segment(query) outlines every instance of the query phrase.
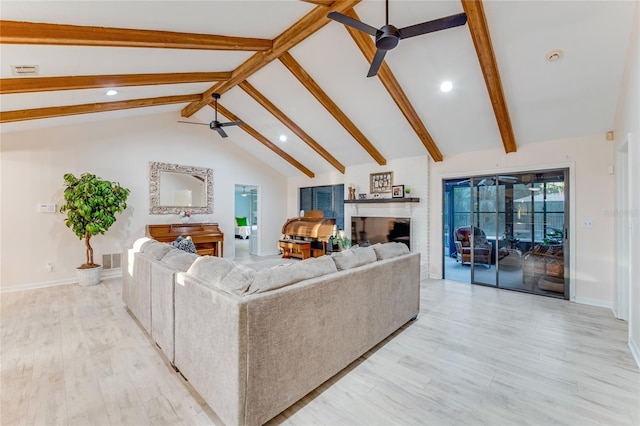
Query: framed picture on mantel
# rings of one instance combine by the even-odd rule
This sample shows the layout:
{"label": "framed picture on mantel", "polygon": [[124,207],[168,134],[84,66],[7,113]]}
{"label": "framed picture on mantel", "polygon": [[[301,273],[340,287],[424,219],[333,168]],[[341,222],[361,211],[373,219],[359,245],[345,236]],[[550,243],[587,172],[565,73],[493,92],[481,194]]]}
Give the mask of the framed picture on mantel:
{"label": "framed picture on mantel", "polygon": [[370,193],[373,194],[389,193],[392,191],[393,181],[393,172],[383,172],[379,173],[370,173]]}

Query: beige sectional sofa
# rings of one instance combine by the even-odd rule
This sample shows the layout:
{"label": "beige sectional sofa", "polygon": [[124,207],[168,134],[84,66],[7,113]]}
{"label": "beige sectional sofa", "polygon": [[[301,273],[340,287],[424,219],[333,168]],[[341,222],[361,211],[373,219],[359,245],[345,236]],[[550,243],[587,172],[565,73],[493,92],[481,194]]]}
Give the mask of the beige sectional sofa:
{"label": "beige sectional sofa", "polygon": [[[332,255],[268,267],[261,264],[242,265],[216,257],[198,257],[187,267],[188,259],[161,248],[165,244],[142,240],[126,255],[128,276],[124,281],[123,297],[131,312],[144,324],[136,312],[148,319],[150,333],[166,355],[226,425],[259,425],[265,423],[344,368],[419,313],[420,253],[410,253],[404,244],[390,243],[349,250]],[[138,295],[149,298],[149,303],[135,300]],[[173,317],[169,314],[168,305],[173,305]]]}

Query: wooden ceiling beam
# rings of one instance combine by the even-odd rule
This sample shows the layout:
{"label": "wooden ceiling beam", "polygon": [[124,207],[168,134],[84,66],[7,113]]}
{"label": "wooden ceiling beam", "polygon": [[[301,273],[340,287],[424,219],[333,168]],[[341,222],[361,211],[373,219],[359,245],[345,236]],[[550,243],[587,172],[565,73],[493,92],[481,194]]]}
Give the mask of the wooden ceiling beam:
{"label": "wooden ceiling beam", "polygon": [[296,60],[287,52],[278,58],[285,66],[325,108],[365,150],[379,165],[386,165],[386,160],[383,156],[358,128],[321,88]]}
{"label": "wooden ceiling beam", "polygon": [[332,0],[300,0],[307,3],[316,4],[314,5],[329,7],[333,5],[334,1]]}
{"label": "wooden ceiling beam", "polygon": [[467,15],[468,25],[477,54],[496,119],[506,153],[517,152],[517,147],[508,109],[495,56],[483,7],[482,0],[461,0],[464,11]]}
{"label": "wooden ceiling beam", "polygon": [[8,94],[66,90],[135,86],[207,82],[228,80],[231,76],[231,72],[191,72],[189,73],[135,74],[76,76],[11,78],[0,79],[0,94]]}
{"label": "wooden ceiling beam", "polygon": [[72,45],[130,47],[213,50],[254,51],[266,51],[272,48],[272,41],[267,39],[236,37],[216,35],[133,29],[69,25],[44,23],[9,21],[1,20],[0,44],[7,44]]}
{"label": "wooden ceiling beam", "polygon": [[238,86],[242,89],[265,109],[273,115],[318,154],[343,174],[345,171],[345,166],[342,164],[310,136],[305,132],[294,122],[247,81],[243,81]]}
{"label": "wooden ceiling beam", "polygon": [[[443,160],[442,154],[417,113],[413,107],[405,93],[385,61],[384,60],[377,74],[377,76],[380,80],[427,150],[434,161],[438,162]],[[376,48],[371,36],[347,26],[345,27],[367,60],[370,64],[375,54]],[[357,14],[352,10],[348,10],[344,14],[353,18],[353,19],[360,20]]]}
{"label": "wooden ceiling beam", "polygon": [[191,94],[189,95],[182,95],[139,99],[122,101],[99,103],[75,105],[50,107],[22,110],[0,112],[0,123],[22,121],[66,116],[120,110],[136,108],[156,106],[191,102],[196,99],[200,99],[201,94]]}
{"label": "wooden ceiling beam", "polygon": [[[258,52],[253,55],[232,72],[232,78],[226,81],[218,83],[203,93],[201,100],[192,103],[183,109],[181,114],[185,117],[189,117],[209,103],[212,94],[217,93],[221,94],[231,89],[302,41],[320,29],[331,21],[327,16],[327,8],[323,6],[318,6],[274,39],[272,48],[265,52]],[[352,8],[362,0],[337,0],[332,3],[332,10],[343,13]]]}
{"label": "wooden ceiling beam", "polygon": [[[239,128],[243,130],[253,137],[293,166],[309,177],[311,178],[316,177],[314,173],[291,156],[275,144],[270,141],[264,136],[246,123],[246,121],[241,119],[218,103],[217,107],[219,112],[231,121],[241,121],[244,123]],[[213,105],[209,104],[213,109]]]}

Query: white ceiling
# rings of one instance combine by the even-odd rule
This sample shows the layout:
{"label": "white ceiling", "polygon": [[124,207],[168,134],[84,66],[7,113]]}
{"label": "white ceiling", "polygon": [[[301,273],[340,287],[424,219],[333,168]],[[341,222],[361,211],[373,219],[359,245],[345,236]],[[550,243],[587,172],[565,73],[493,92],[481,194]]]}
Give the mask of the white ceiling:
{"label": "white ceiling", "polygon": [[[484,1],[484,7],[518,147],[532,142],[603,133],[612,128],[634,11],[638,1]],[[445,157],[462,152],[502,148],[502,143],[468,27],[464,26],[404,40],[385,59]],[[41,22],[175,31],[273,39],[315,7],[300,1],[2,1],[0,11],[2,20]],[[333,21],[291,50],[291,54],[388,160],[428,153],[377,77],[366,78],[368,63],[343,26]],[[11,78],[10,65],[40,65],[40,76],[53,76],[218,71],[231,71],[249,57],[253,52],[101,47],[1,45],[1,78]],[[247,80],[345,166],[375,162],[277,59]],[[214,85],[209,83],[128,87],[121,87],[116,99],[106,97],[102,89],[0,95],[0,111],[199,93]],[[317,174],[336,170],[237,86],[222,96],[221,104]],[[398,28],[464,11],[459,1],[415,1],[390,0],[390,22]],[[2,124],[0,131],[8,132],[174,110],[177,121],[185,104]],[[238,128],[227,128],[228,142],[237,144],[289,177],[302,173]],[[354,8],[362,20],[377,28],[384,24],[384,2],[365,0]],[[213,119],[213,110],[207,107],[188,120],[207,122]],[[554,49],[563,49],[563,59],[552,63],[545,60],[546,53]],[[439,91],[441,81],[451,79],[455,88],[448,94]],[[201,131],[217,139],[218,135],[202,125]],[[284,133],[290,138],[283,144],[277,138]]]}

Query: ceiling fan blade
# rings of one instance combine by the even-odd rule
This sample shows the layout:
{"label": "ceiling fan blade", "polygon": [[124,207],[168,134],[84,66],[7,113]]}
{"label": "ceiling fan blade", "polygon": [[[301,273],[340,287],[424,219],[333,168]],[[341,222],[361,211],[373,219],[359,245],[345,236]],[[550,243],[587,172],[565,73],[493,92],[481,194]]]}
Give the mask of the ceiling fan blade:
{"label": "ceiling fan blade", "polygon": [[326,16],[333,20],[356,29],[363,32],[375,37],[379,30],[369,25],[357,20],[337,12],[331,12]]}
{"label": "ceiling fan blade", "polygon": [[372,77],[376,75],[384,59],[385,55],[387,51],[385,50],[378,49],[374,57],[368,73],[366,77]]}
{"label": "ceiling fan blade", "polygon": [[400,39],[404,39],[424,34],[442,30],[463,25],[467,22],[467,17],[465,13],[462,13],[453,15],[429,21],[399,29]]}
{"label": "ceiling fan blade", "polygon": [[227,122],[221,123],[220,122],[219,127],[233,126],[236,126],[244,124],[242,121],[236,121],[234,122]]}
{"label": "ceiling fan blade", "polygon": [[227,138],[228,136],[225,131],[221,128],[220,127],[216,127],[215,129],[222,138]]}
{"label": "ceiling fan blade", "polygon": [[191,122],[187,121],[177,121],[178,123],[189,124],[204,125],[208,126],[210,124],[206,123]]}

